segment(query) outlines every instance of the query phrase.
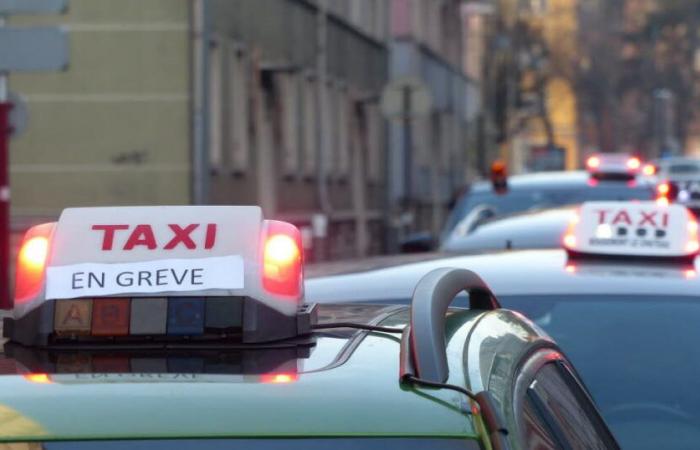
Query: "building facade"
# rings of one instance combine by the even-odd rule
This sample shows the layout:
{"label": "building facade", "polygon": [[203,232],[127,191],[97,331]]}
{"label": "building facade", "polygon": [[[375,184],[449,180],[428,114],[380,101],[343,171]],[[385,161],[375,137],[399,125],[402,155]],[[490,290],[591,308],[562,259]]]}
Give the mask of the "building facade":
{"label": "building facade", "polygon": [[55,17],[13,17],[12,24],[62,24],[70,32],[71,62],[67,71],[58,74],[12,75],[10,88],[26,97],[31,117],[27,132],[12,142],[13,225],[19,231],[36,222],[54,219],[65,206],[152,204],[261,204],[267,217],[289,220],[302,227],[311,256],[330,258],[382,252],[385,194],[385,124],[378,107],[380,92],[387,80],[389,0],[71,0],[68,14]]}
{"label": "building facade", "polygon": [[405,233],[412,231],[428,231],[435,236],[441,230],[452,196],[464,186],[470,168],[475,167],[474,126],[479,104],[477,82],[465,76],[463,59],[464,39],[460,0],[392,0],[390,79],[395,83],[406,79],[419,80],[430,99],[430,109],[406,120],[391,122],[389,141],[389,205],[394,217],[394,235],[399,242]]}

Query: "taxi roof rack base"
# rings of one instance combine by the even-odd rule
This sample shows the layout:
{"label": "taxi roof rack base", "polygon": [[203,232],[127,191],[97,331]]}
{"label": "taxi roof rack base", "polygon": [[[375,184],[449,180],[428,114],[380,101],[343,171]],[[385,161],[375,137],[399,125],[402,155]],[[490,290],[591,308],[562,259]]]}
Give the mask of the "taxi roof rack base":
{"label": "taxi roof rack base", "polygon": [[49,344],[50,336],[53,332],[54,308],[54,301],[43,302],[39,307],[32,310],[19,320],[9,317],[3,318],[3,337],[15,342],[30,346],[44,347]]}
{"label": "taxi roof rack base", "polygon": [[[112,342],[105,338],[83,335],[55,336],[54,323],[55,299],[43,303],[19,319],[8,317],[3,319],[3,336],[13,342],[32,347],[45,347],[68,344],[73,347],[83,345],[101,345],[106,348],[115,345],[137,347],[139,342],[158,346],[169,345],[173,346],[178,344],[200,346],[216,346],[220,343],[231,345],[230,339],[218,340],[211,336],[180,336],[176,337],[168,335],[144,336],[119,336],[119,341]],[[295,315],[288,316],[250,298],[243,298],[243,324],[238,343],[244,345],[257,345],[297,339],[311,335],[313,328],[317,321],[317,304],[300,304]]]}

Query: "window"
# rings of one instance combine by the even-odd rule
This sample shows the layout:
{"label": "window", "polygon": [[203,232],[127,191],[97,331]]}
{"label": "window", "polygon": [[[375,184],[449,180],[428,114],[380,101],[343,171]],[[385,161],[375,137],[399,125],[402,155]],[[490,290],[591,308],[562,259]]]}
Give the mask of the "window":
{"label": "window", "polygon": [[[700,340],[700,327],[682,325],[700,323],[700,297],[666,294],[644,295],[618,295],[569,294],[565,295],[508,295],[498,297],[503,307],[519,311],[534,321],[559,343],[577,369],[623,449],[687,448],[688,443],[700,442],[700,393],[696,387],[696,374],[700,372],[700,348],[695,343]],[[630,275],[630,280],[646,278],[652,283],[674,283],[682,273],[682,269],[651,266],[615,270],[618,276]],[[584,266],[578,266],[577,276],[589,277],[592,283],[600,282],[606,274],[587,273]],[[664,435],[663,445],[656,439]]]}
{"label": "window", "polygon": [[300,159],[300,113],[299,88],[298,77],[294,74],[282,73],[277,75],[277,80],[281,97],[281,116],[282,120],[281,129],[282,161],[283,173],[288,176],[298,175],[300,167],[299,161]]}
{"label": "window", "polygon": [[249,130],[249,80],[248,61],[242,48],[234,43],[230,43],[228,47],[228,62],[229,104],[228,113],[229,133],[228,146],[230,153],[230,169],[236,173],[245,173],[249,168],[250,151]]}
{"label": "window", "polygon": [[532,398],[528,396],[525,401],[523,415],[523,429],[524,435],[522,437],[527,444],[529,449],[546,450],[553,450],[557,449],[557,442],[554,437],[553,432],[542,419]]}
{"label": "window", "polygon": [[381,181],[383,172],[384,140],[384,122],[382,118],[377,105],[373,104],[366,105],[367,141],[367,174],[370,181],[376,183]]}
{"label": "window", "polygon": [[576,449],[605,449],[611,446],[606,426],[599,417],[588,397],[562,362],[550,362],[541,367],[526,392],[525,407],[523,413],[524,438],[530,449],[551,448]]}
{"label": "window", "polygon": [[[429,448],[436,450],[476,450],[481,448],[477,440],[457,438],[384,438],[380,437],[366,438],[362,437],[310,438],[281,438],[215,439],[172,439],[83,441],[50,441],[37,444],[37,448],[48,450],[91,450],[97,448],[108,450],[230,450],[323,450],[331,448],[340,448],[350,450],[416,450]],[[17,448],[35,448],[24,445],[18,444]]]}
{"label": "window", "polygon": [[327,175],[327,179],[330,180],[334,174],[337,160],[339,111],[337,90],[332,82],[328,82],[324,89],[324,97],[322,105],[323,125],[325,128],[323,135],[323,147],[322,145],[324,170]]}
{"label": "window", "polygon": [[350,162],[349,143],[350,137],[349,132],[350,122],[350,105],[346,88],[342,87],[334,92],[338,100],[336,105],[337,111],[337,139],[334,152],[335,156],[335,161],[333,171],[338,178],[343,179],[347,178],[349,171]]}
{"label": "window", "polygon": [[315,87],[315,83],[312,77],[308,76],[303,83],[303,94],[302,98],[303,104],[303,175],[309,178],[315,177],[316,161],[316,154],[315,156],[316,142],[315,130],[316,122],[315,102],[316,96]]}

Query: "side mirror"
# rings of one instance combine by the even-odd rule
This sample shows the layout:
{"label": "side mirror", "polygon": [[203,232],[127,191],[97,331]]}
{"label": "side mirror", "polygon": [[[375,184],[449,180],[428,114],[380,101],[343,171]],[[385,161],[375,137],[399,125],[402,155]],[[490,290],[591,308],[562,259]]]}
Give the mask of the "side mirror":
{"label": "side mirror", "polygon": [[400,249],[401,253],[420,253],[429,252],[435,249],[436,245],[436,238],[429,232],[420,232],[408,235],[405,239],[400,242]]}

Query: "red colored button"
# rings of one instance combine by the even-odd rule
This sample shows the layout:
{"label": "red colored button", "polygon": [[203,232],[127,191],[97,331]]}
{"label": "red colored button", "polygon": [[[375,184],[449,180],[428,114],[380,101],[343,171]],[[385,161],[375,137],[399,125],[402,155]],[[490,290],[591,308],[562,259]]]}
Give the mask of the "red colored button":
{"label": "red colored button", "polygon": [[92,317],[92,335],[99,336],[119,336],[128,335],[129,331],[130,313],[130,298],[97,298],[93,300]]}

